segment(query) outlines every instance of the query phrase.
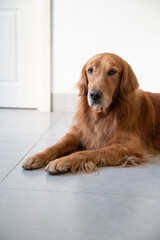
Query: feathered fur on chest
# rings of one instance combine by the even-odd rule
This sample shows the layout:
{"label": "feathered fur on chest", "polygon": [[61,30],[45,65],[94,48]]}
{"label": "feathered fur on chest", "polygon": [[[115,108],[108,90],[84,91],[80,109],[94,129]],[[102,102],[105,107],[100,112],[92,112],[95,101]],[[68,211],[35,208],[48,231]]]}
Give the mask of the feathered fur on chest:
{"label": "feathered fur on chest", "polygon": [[88,149],[88,150],[101,148],[106,147],[109,142],[113,137],[116,129],[117,127],[117,123],[112,114],[108,114],[107,112],[99,112],[95,107],[94,111],[92,107],[89,112],[88,109],[85,113],[85,109],[84,107],[84,112],[78,111],[74,119],[74,125],[79,133],[80,138],[84,149]]}

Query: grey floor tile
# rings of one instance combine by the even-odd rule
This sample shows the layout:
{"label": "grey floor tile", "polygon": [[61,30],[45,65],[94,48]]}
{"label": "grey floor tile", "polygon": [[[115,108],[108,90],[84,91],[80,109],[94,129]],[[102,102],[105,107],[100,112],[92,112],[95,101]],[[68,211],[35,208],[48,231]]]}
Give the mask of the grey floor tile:
{"label": "grey floor tile", "polygon": [[8,190],[0,190],[0,211],[1,215],[0,222],[0,239],[7,240],[28,240],[32,239],[39,240],[43,239],[48,240],[71,240],[69,239],[80,240],[84,239],[91,240],[107,240],[160,240],[160,234],[159,228],[160,224],[160,198],[146,198],[135,196],[113,196],[102,194],[72,193],[68,192],[66,193],[30,191]]}
{"label": "grey floor tile", "polygon": [[44,113],[32,110],[18,110],[0,109],[0,180],[4,178],[9,172],[23,157],[34,145],[54,124],[62,115],[62,113]]}
{"label": "grey floor tile", "polygon": [[152,164],[146,167],[127,168],[111,167],[99,168],[99,174],[95,173],[91,174],[79,174],[73,175],[70,173],[59,175],[52,176],[47,173],[42,169],[27,171],[21,168],[21,162],[1,184],[0,188],[13,188],[18,189],[48,191],[82,192],[102,194],[113,194],[145,196],[147,197],[152,196],[156,197],[160,197],[160,164]]}
{"label": "grey floor tile", "polygon": [[[0,185],[0,239],[5,240],[28,240],[32,239],[59,240],[67,239],[108,240],[159,240],[160,238],[160,177],[160,157],[156,157],[159,163],[151,164],[145,167],[127,168],[111,167],[99,168],[99,174],[79,174],[73,175],[69,173],[61,175],[52,176],[48,174],[42,169],[31,171],[27,171],[21,168],[21,164],[20,160],[25,156],[30,156],[45,149],[45,148],[54,144],[68,131],[72,121],[73,114],[69,113],[41,113],[36,111],[4,110],[0,111],[0,139],[1,143],[0,156],[0,160],[2,177],[7,176]],[[5,175],[11,170],[10,175]]]}
{"label": "grey floor tile", "polygon": [[[0,188],[13,188],[18,189],[37,190],[62,191],[80,192],[114,194],[139,195],[140,196],[160,196],[160,164],[150,164],[145,167],[127,168],[111,167],[99,168],[99,174],[95,173],[91,174],[78,174],[74,176],[70,173],[65,174],[61,175],[52,176],[48,174],[42,169],[30,171],[27,171],[21,168],[22,162],[20,162],[17,166],[3,182],[1,183]],[[45,148],[54,144],[67,132],[70,126],[72,119],[72,114],[68,113],[64,113],[61,117],[50,129],[45,135],[26,156],[27,157],[32,155],[45,149]]]}
{"label": "grey floor tile", "polygon": [[44,137],[43,140],[48,140],[50,141],[55,140],[55,142],[56,142],[62,138],[69,130],[72,124],[72,119],[74,114],[72,113],[64,113],[59,121],[58,120],[54,126],[53,124],[53,126]]}

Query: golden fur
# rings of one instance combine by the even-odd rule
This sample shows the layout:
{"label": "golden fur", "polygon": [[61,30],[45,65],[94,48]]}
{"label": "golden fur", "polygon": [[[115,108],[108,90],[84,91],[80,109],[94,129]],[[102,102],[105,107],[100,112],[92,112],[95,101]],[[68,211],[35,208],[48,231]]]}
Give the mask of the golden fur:
{"label": "golden fur", "polygon": [[[42,167],[46,165],[46,171],[51,174],[62,173],[70,170],[74,173],[78,170],[90,173],[97,170],[97,167],[104,166],[112,166],[116,165],[127,166],[134,166],[138,164],[142,164],[149,161],[148,154],[160,154],[160,94],[145,92],[140,89],[137,79],[132,69],[128,63],[118,56],[113,54],[105,53],[97,55],[89,60],[84,66],[82,70],[81,77],[77,85],[80,97],[77,112],[73,120],[73,124],[69,132],[56,144],[42,152],[35,155],[27,159],[23,164],[23,168],[28,169],[33,169]],[[92,89],[99,89],[103,94],[100,100],[100,103],[96,103],[91,106],[90,93]],[[88,71],[92,67],[93,73],[89,74]],[[114,70],[114,74],[109,74],[111,70]]]}

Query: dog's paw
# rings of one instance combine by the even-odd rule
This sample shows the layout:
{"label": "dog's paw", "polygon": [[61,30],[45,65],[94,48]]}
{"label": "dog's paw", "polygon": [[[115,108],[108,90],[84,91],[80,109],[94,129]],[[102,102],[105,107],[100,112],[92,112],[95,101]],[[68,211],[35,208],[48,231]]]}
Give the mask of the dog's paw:
{"label": "dog's paw", "polygon": [[36,154],[28,158],[23,162],[22,167],[23,168],[27,170],[40,168],[45,166],[46,164],[46,160],[44,155],[38,154]]}
{"label": "dog's paw", "polygon": [[53,175],[58,174],[64,173],[69,171],[71,167],[69,163],[66,161],[59,159],[56,160],[51,162],[46,166],[45,171],[49,172],[48,173]]}

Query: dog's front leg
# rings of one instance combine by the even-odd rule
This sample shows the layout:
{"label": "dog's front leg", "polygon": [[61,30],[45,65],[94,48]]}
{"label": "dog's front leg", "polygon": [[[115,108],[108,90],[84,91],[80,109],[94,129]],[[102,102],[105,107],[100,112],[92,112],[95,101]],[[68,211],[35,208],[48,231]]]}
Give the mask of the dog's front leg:
{"label": "dog's front leg", "polygon": [[138,151],[137,149],[131,148],[127,148],[126,145],[120,144],[115,145],[104,148],[97,150],[92,150],[77,152],[72,154],[55,160],[56,161],[51,161],[46,167],[46,171],[51,174],[63,173],[68,171],[69,169],[73,173],[75,173],[77,169],[78,170],[89,173],[96,171],[97,171],[97,167],[110,166],[116,166],[120,165],[129,166],[133,166],[139,164],[141,164],[146,161],[143,151]]}
{"label": "dog's front leg", "polygon": [[63,154],[71,152],[77,150],[80,143],[78,136],[75,135],[77,134],[72,133],[68,133],[58,142],[54,145],[41,152],[30,157],[25,160],[22,166],[23,168],[28,170],[33,169],[35,169],[43,167],[49,163],[49,162],[62,156]]}

